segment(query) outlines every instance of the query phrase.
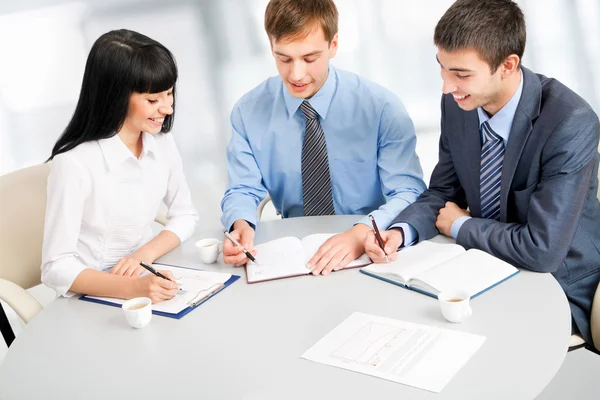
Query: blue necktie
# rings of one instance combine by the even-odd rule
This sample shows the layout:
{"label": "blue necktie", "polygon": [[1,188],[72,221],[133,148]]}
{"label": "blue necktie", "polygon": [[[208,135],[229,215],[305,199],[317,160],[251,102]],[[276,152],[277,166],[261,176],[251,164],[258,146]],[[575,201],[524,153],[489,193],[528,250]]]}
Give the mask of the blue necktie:
{"label": "blue necktie", "polygon": [[500,212],[500,196],[502,169],[505,149],[504,142],[502,138],[492,130],[487,120],[482,124],[481,128],[484,139],[481,152],[480,175],[480,193],[482,217],[489,219],[497,219]]}

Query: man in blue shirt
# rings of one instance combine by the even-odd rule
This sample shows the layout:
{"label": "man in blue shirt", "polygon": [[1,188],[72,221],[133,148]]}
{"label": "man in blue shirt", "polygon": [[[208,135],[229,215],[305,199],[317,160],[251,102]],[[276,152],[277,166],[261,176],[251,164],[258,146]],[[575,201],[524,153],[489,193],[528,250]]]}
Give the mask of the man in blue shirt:
{"label": "man in blue shirt", "polygon": [[[587,343],[592,343],[589,321],[593,296],[600,279],[600,203],[597,199],[600,126],[597,115],[583,99],[558,81],[535,73],[521,66],[526,37],[524,16],[517,4],[510,0],[457,0],[437,23],[434,36],[443,81],[441,109],[441,133],[438,163],[431,177],[430,186],[415,203],[403,210],[392,224],[392,230],[381,233],[391,260],[397,257],[396,249],[404,242],[426,240],[440,233],[454,238],[463,247],[483,250],[516,266],[539,272],[552,273],[566,293],[571,309],[574,331],[579,331]],[[371,235],[367,235],[366,251],[374,261],[384,262],[384,254]],[[403,239],[411,229],[416,237]]]}
{"label": "man in blue shirt", "polygon": [[[415,152],[416,139],[412,122],[399,99],[387,90],[354,74],[336,69],[328,64],[338,51],[337,10],[332,0],[271,0],[265,12],[265,28],[269,37],[279,76],[268,79],[241,98],[231,112],[232,135],[227,152],[229,184],[222,201],[222,223],[245,248],[253,249],[257,204],[269,194],[277,211],[285,218],[309,215],[352,214],[363,215],[371,213],[381,229],[386,229],[397,214],[416,199],[425,188],[420,165]],[[333,270],[341,269],[364,252],[364,237],[371,228],[367,218],[362,218],[350,229],[329,239],[307,264],[314,274],[326,275]],[[224,259],[226,263],[241,265],[248,261],[242,250],[226,240],[224,244]]]}

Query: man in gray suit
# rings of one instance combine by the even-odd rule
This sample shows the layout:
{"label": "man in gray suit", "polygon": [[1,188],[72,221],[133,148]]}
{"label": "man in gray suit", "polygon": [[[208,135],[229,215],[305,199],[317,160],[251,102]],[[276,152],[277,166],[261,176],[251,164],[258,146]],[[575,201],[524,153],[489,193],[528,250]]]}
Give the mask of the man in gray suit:
{"label": "man in gray suit", "polygon": [[[441,107],[441,136],[439,146],[439,161],[432,174],[430,188],[395,218],[389,231],[381,232],[385,242],[385,252],[395,259],[397,248],[431,238],[439,233],[454,237],[462,247],[481,249],[516,266],[534,271],[552,273],[565,291],[571,307],[574,331],[579,331],[587,342],[591,343],[589,320],[593,295],[600,279],[600,204],[597,198],[600,123],[597,116],[585,101],[558,81],[532,72],[520,65],[525,45],[525,24],[522,12],[514,2],[507,0],[459,0],[451,6],[437,24],[434,36],[443,84]],[[384,252],[370,232],[365,243],[367,253],[375,262],[384,262]]]}

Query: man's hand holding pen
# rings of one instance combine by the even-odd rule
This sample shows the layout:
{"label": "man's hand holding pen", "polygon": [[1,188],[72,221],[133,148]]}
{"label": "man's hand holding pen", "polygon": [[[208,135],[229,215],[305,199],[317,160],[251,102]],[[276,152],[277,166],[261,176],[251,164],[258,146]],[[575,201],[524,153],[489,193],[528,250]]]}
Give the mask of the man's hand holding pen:
{"label": "man's hand holding pen", "polygon": [[229,234],[242,246],[236,246],[229,238],[225,238],[223,242],[223,259],[226,264],[233,264],[236,266],[241,266],[250,261],[245,252],[246,249],[251,255],[256,256],[256,251],[254,248],[254,241],[255,233],[253,228],[244,220],[239,220],[234,223],[234,228]]}
{"label": "man's hand holding pen", "polygon": [[400,229],[391,229],[386,231],[380,231],[381,238],[384,245],[384,249],[381,248],[373,230],[367,233],[365,241],[365,251],[374,263],[386,263],[386,254],[390,262],[397,260],[397,250],[403,243],[403,235]]}

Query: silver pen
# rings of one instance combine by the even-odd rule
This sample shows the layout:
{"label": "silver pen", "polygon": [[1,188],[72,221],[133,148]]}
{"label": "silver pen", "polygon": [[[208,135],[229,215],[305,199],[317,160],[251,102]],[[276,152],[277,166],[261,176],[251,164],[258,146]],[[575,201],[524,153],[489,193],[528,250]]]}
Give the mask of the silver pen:
{"label": "silver pen", "polygon": [[230,240],[234,243],[233,244],[241,248],[247,257],[249,259],[258,265],[258,263],[253,255],[246,249],[232,236],[231,236],[229,232],[225,231],[224,232],[225,236]]}

